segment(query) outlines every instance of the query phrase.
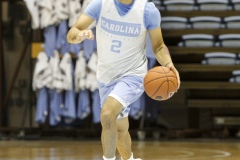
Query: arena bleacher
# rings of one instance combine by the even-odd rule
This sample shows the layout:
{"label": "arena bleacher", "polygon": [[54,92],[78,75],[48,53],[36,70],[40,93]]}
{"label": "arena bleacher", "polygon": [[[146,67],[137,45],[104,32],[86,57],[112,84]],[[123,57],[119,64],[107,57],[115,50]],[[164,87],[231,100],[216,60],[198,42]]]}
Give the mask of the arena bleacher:
{"label": "arena bleacher", "polygon": [[[191,126],[189,127],[197,128],[205,124],[199,124],[201,123],[207,123],[211,124],[211,130],[219,126],[224,127],[233,125],[236,126],[240,126],[239,118],[236,116],[240,114],[240,91],[239,93],[240,86],[239,82],[233,80],[234,78],[233,72],[240,69],[238,53],[240,52],[239,25],[239,6],[240,2],[234,0],[230,1],[226,0],[187,0],[183,1],[173,0],[162,0],[160,11],[162,16],[162,26],[165,42],[169,47],[173,60],[181,75],[181,88],[185,101],[180,103],[185,103],[189,109],[188,111],[189,117],[193,117],[193,115],[200,118],[204,118],[204,114],[200,111],[204,109],[206,115],[206,107],[210,116],[209,120],[202,122],[199,119],[194,122],[189,122]],[[224,119],[236,119],[226,124],[224,124]],[[179,105],[176,96],[170,101],[175,101],[174,105]],[[220,116],[222,123],[216,123],[215,118]]]}

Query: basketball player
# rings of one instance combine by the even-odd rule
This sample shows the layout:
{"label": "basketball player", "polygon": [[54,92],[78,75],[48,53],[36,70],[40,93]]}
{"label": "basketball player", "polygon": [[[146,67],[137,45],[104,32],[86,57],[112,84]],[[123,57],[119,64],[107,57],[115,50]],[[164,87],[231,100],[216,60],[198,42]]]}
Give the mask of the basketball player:
{"label": "basketball player", "polygon": [[139,98],[144,91],[143,83],[143,79],[147,71],[146,44],[146,34],[149,33],[151,39],[153,51],[158,62],[162,65],[171,68],[176,74],[180,85],[179,73],[174,66],[167,48],[164,43],[160,27],[160,14],[153,3],[148,3],[147,0],[92,0],[89,4],[85,11],[79,18],[74,25],[69,31],[67,36],[68,42],[76,44],[81,42],[86,39],[95,39],[92,31],[87,29],[89,25],[91,25],[96,19],[96,34],[98,58],[97,78],[99,82],[99,89],[102,108],[101,113],[102,135],[101,139],[103,150],[103,160],[115,160],[115,153],[117,149],[123,160],[134,160],[131,148],[131,139],[128,130],[129,127],[128,114],[130,110],[129,105],[130,104]]}

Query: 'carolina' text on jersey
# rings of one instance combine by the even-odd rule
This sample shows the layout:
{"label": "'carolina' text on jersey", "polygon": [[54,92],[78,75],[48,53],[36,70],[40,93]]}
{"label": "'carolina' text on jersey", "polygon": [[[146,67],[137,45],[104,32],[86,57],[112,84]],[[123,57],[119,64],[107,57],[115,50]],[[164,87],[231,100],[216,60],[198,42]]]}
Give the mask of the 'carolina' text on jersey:
{"label": "'carolina' text on jersey", "polygon": [[125,36],[130,37],[135,37],[139,36],[141,29],[141,24],[129,23],[125,22],[121,22],[113,20],[108,19],[104,17],[101,17],[101,28],[107,32],[111,33],[112,34]]}

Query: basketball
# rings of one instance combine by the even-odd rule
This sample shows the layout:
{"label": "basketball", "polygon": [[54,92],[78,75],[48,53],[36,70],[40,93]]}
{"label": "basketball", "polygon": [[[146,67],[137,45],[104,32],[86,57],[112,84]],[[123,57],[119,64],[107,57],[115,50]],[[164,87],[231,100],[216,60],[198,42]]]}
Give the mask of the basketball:
{"label": "basketball", "polygon": [[162,101],[171,98],[178,89],[178,82],[177,77],[173,71],[170,68],[161,66],[157,66],[149,70],[145,76],[144,81],[144,86],[146,94],[151,98],[155,100]]}

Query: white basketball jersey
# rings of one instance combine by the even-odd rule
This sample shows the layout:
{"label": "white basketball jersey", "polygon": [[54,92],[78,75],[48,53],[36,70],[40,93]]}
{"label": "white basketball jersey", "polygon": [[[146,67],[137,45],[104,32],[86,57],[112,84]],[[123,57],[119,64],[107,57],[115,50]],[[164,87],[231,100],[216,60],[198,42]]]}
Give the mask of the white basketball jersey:
{"label": "white basketball jersey", "polygon": [[97,39],[98,60],[97,77],[98,81],[105,83],[110,83],[117,79],[127,75],[136,75],[144,77],[147,71],[146,44],[146,36],[147,30],[144,24],[144,10],[147,0],[135,0],[133,5],[126,15],[120,16],[115,5],[114,0],[102,0],[102,7],[96,29],[97,33],[96,35]]}

